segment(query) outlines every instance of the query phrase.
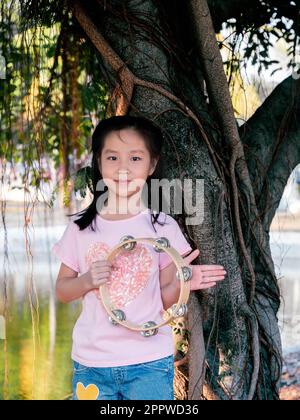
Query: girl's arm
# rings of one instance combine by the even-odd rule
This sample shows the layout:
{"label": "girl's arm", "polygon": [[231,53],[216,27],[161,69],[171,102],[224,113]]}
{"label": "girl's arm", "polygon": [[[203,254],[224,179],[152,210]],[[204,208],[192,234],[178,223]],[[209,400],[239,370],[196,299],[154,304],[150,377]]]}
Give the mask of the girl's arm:
{"label": "girl's arm", "polygon": [[112,266],[111,262],[102,257],[92,263],[88,271],[82,275],[78,277],[78,272],[69,267],[62,262],[61,265],[56,284],[56,295],[59,300],[64,303],[67,303],[73,300],[80,298],[88,292],[97,288],[109,280],[111,273]]}
{"label": "girl's arm", "polygon": [[162,301],[164,310],[166,310],[174,304],[178,302],[179,297],[180,293],[180,281],[176,277],[177,269],[173,261],[166,267],[160,271],[160,284]]}
{"label": "girl's arm", "polygon": [[60,269],[58,275],[56,285],[56,295],[57,299],[63,303],[67,303],[80,298],[89,291],[91,290],[91,277],[89,271],[82,275],[78,277],[78,273],[63,263],[61,263]]}
{"label": "girl's arm", "polygon": [[[191,265],[192,269],[192,277],[190,281],[190,290],[206,289],[215,286],[220,281],[224,280],[226,272],[223,266],[219,265]],[[173,262],[160,271],[160,280],[161,294],[164,310],[166,310],[178,301],[180,293],[180,282],[176,277],[177,268]],[[199,250],[195,249],[191,254],[184,258],[186,265],[189,265],[189,263],[199,256]]]}

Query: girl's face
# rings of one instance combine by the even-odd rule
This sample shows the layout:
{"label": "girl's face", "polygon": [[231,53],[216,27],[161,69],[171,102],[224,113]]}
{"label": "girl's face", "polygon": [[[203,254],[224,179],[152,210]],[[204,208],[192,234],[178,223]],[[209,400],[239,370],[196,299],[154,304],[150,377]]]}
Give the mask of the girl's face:
{"label": "girl's face", "polygon": [[111,132],[105,137],[104,146],[100,158],[98,158],[99,168],[104,182],[107,186],[110,194],[112,193],[118,196],[125,197],[129,197],[141,190],[148,177],[154,172],[157,161],[151,162],[150,154],[142,137],[133,129],[129,128]]}

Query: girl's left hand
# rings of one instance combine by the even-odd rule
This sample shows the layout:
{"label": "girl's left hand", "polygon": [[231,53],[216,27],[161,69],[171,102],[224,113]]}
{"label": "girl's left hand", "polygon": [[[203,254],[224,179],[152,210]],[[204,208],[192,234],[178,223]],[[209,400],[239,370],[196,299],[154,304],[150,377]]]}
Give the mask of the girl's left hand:
{"label": "girl's left hand", "polygon": [[[190,291],[194,290],[205,289],[215,286],[218,282],[224,280],[226,273],[225,268],[221,265],[190,265],[193,273],[190,282]],[[183,258],[186,264],[189,265],[189,263],[199,256],[200,252],[197,248],[188,256]]]}

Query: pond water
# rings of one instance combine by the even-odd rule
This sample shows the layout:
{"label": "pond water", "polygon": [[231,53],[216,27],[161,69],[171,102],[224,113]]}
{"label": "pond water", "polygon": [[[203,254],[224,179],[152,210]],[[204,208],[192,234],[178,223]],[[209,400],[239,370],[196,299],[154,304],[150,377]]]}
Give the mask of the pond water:
{"label": "pond water", "polygon": [[279,283],[282,297],[280,310],[278,314],[282,340],[283,349],[285,353],[300,348],[300,232],[281,231],[271,231],[270,236],[271,250],[276,272],[279,279]]}
{"label": "pond water", "polygon": [[[9,309],[6,321],[7,348],[4,347],[4,340],[0,340],[0,399],[38,399],[42,400],[55,399],[68,399],[71,394],[71,386],[72,366],[70,358],[71,346],[71,334],[73,326],[80,312],[80,301],[74,302],[67,305],[55,301],[54,286],[60,263],[54,259],[49,251],[52,245],[62,234],[64,227],[63,226],[38,227],[27,233],[29,234],[33,259],[24,256],[24,229],[13,227],[8,228],[8,251],[9,261],[5,264],[0,276],[0,284],[3,285],[4,271],[8,288],[8,295]],[[1,243],[3,243],[3,230],[0,234]],[[0,255],[2,263],[4,254]],[[3,296],[3,287],[0,296]]]}
{"label": "pond water", "polygon": [[[8,246],[7,253],[9,260],[5,260],[2,252],[0,259],[3,269],[0,275],[0,285],[5,277],[8,288],[9,312],[6,320],[7,334],[7,348],[4,347],[4,340],[0,340],[0,399],[66,399],[70,397],[72,368],[70,357],[72,328],[80,312],[80,302],[75,302],[65,305],[55,301],[54,286],[59,264],[49,252],[53,243],[60,237],[64,229],[64,224],[45,227],[36,227],[28,232],[33,259],[24,256],[24,229],[10,226],[8,230]],[[284,351],[300,345],[300,276],[299,272],[300,258],[300,232],[271,232],[271,247],[277,274],[281,276],[280,285],[282,292],[282,303],[279,315]],[[3,229],[0,233],[0,242],[4,243]],[[37,289],[31,288],[33,278]],[[0,296],[4,296],[2,288]]]}

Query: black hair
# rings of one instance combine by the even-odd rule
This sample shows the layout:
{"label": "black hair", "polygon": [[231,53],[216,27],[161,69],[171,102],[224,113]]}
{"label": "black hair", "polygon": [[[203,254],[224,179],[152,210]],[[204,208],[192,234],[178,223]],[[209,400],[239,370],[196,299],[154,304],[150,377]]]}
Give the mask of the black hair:
{"label": "black hair", "polygon": [[[154,172],[146,180],[148,187],[147,207],[149,208],[151,201],[151,179],[157,179],[159,182],[162,178],[162,162],[160,158],[164,141],[161,129],[150,120],[145,117],[124,115],[125,116],[113,116],[109,118],[101,120],[96,127],[92,135],[92,149],[91,175],[93,199],[90,205],[85,209],[73,214],[67,214],[70,216],[79,215],[80,217],[73,222],[79,226],[80,230],[90,227],[95,232],[93,225],[97,214],[97,201],[99,197],[107,191],[108,188],[105,184],[104,191],[97,191],[96,187],[98,182],[103,179],[98,164],[98,159],[101,155],[104,145],[106,136],[111,132],[129,128],[136,130],[138,134],[142,137],[149,152],[151,160],[158,159]],[[155,223],[162,225],[158,220],[162,206],[162,201],[160,198],[161,191],[159,191],[159,198],[157,203],[152,203],[151,210],[151,223],[156,233]]]}

